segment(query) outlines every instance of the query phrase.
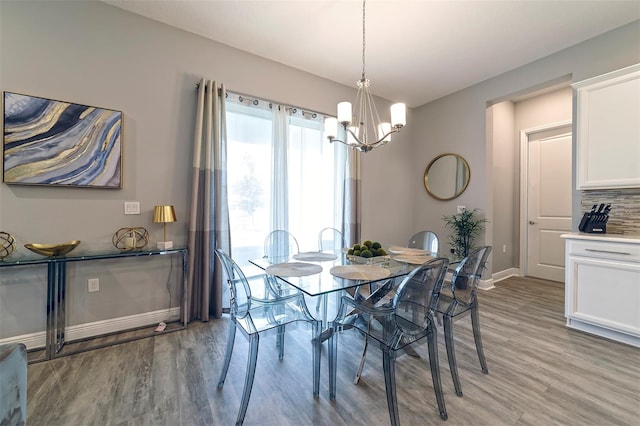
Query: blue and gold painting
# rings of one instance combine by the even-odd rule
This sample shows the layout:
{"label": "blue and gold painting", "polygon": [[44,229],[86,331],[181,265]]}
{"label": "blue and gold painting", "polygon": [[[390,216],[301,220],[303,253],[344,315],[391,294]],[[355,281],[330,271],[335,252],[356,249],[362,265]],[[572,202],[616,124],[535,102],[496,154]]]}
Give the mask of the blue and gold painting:
{"label": "blue and gold painting", "polygon": [[77,187],[121,188],[121,146],[122,112],[101,108],[13,93],[4,91],[3,181],[8,184],[45,185]]}

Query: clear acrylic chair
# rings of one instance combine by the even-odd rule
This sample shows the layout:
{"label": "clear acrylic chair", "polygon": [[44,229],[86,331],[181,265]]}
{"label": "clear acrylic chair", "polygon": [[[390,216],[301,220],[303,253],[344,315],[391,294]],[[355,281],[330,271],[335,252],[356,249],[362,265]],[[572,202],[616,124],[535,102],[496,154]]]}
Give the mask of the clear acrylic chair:
{"label": "clear acrylic chair", "polygon": [[[332,323],[333,332],[329,339],[330,400],[335,400],[336,393],[338,333],[355,327],[368,338],[373,339],[381,349],[383,354],[383,368],[389,414],[392,426],[399,425],[399,417],[396,392],[395,373],[395,359],[404,353],[404,348],[426,342],[428,343],[429,360],[434,389],[440,417],[446,420],[447,416],[441,383],[438,359],[437,334],[433,315],[438,302],[438,297],[448,265],[448,258],[436,258],[416,268],[398,285],[394,285],[392,289],[377,297],[377,293],[360,303],[347,296],[342,297],[336,320]],[[374,321],[380,324],[371,325]]]}
{"label": "clear acrylic chair", "polygon": [[284,262],[299,252],[299,246],[297,240],[292,234],[285,230],[274,230],[267,235],[264,242],[264,256],[277,262]]}
{"label": "clear acrylic chair", "polygon": [[450,285],[443,286],[439,300],[437,311],[442,317],[448,360],[456,394],[459,396],[463,395],[457,369],[453,335],[453,320],[470,313],[475,345],[483,374],[488,374],[488,370],[482,344],[479,320],[479,313],[477,297],[477,288],[488,257],[492,249],[489,245],[474,249],[473,251],[458,264],[452,275]]}
{"label": "clear acrylic chair", "polygon": [[[318,235],[318,250],[321,252],[332,253],[340,256],[342,252],[342,249],[346,247],[346,242],[341,232],[334,228],[328,227],[321,230]],[[319,312],[324,299],[324,302],[326,307],[327,297],[318,297],[316,304],[316,312]]]}
{"label": "clear acrylic chair", "polygon": [[342,249],[346,247],[346,242],[342,233],[338,230],[334,228],[329,227],[321,230],[318,235],[318,250],[321,252],[328,252],[337,254],[341,253]]}
{"label": "clear acrylic chair", "polygon": [[[276,334],[284,339],[284,327],[303,325],[311,326],[312,332],[311,344],[312,348],[313,392],[314,397],[319,397],[319,388],[321,345],[319,337],[322,325],[309,313],[302,294],[293,294],[286,297],[276,297],[270,292],[264,293],[264,298],[257,297],[253,294],[251,285],[238,265],[225,253],[217,248],[216,254],[224,268],[230,293],[230,324],[226,352],[220,377],[217,388],[222,388],[228,372],[237,329],[249,341],[249,356],[247,362],[247,368],[236,425],[242,425],[246,413],[254,379],[258,353],[259,335]],[[283,358],[284,345],[280,345],[279,359]]]}
{"label": "clear acrylic chair", "polygon": [[429,250],[433,255],[437,255],[439,248],[439,240],[437,234],[431,231],[422,231],[415,234],[409,239],[407,247],[412,248],[417,248],[425,250]]}
{"label": "clear acrylic chair", "polygon": [[[422,231],[413,235],[409,240],[406,247],[413,248],[417,248],[430,251],[434,255],[438,255],[439,241],[437,236],[434,232],[428,231]],[[361,377],[366,360],[366,355],[368,348],[368,339],[365,338],[365,343],[363,349],[359,366],[354,377],[354,383],[357,384]],[[376,291],[380,292],[384,291],[390,287],[388,285],[383,285]],[[362,298],[370,297],[366,294],[361,294]]]}
{"label": "clear acrylic chair", "polygon": [[[295,237],[287,231],[283,230],[274,230],[267,235],[264,242],[264,258],[268,259],[270,263],[281,263],[290,260],[292,256],[299,253],[299,246]],[[294,293],[298,293],[299,291],[285,283],[274,277],[266,275],[267,283],[273,292],[285,296]]]}

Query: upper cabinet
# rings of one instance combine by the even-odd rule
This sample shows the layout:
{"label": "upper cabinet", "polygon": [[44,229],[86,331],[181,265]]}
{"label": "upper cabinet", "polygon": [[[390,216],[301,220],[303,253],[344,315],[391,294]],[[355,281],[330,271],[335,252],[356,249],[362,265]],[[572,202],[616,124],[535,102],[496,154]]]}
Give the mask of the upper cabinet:
{"label": "upper cabinet", "polygon": [[573,84],[577,97],[577,115],[576,119],[577,143],[577,189],[587,190],[595,189],[630,188],[640,187],[640,63],[632,66]]}

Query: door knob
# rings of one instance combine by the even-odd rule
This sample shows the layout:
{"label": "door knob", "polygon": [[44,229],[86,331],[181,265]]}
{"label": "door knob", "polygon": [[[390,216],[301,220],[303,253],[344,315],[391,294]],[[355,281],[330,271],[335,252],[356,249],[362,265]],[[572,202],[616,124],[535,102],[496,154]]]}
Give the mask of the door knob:
{"label": "door knob", "polygon": [[531,220],[528,222],[530,225],[533,225],[537,223]]}

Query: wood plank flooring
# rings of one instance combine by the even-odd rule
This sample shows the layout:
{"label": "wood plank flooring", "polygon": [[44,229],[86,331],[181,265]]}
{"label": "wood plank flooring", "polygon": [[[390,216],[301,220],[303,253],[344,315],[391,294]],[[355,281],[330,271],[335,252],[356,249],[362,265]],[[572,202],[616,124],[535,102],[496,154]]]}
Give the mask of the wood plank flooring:
{"label": "wood plank flooring", "polygon": [[[454,324],[457,359],[464,397],[457,397],[454,393],[441,329],[438,337],[441,374],[449,420],[445,422],[439,419],[428,365],[426,345],[416,348],[422,359],[402,355],[398,360],[396,370],[400,419],[403,425],[640,425],[640,350],[565,328],[563,284],[535,279],[510,278],[497,284],[495,289],[480,292],[481,328],[490,374],[482,375],[476,355],[468,316]],[[29,365],[28,370],[28,425],[230,425],[235,423],[244,378],[248,345],[238,332],[228,378],[222,391],[216,388],[226,342],[228,320],[224,318],[206,323],[193,323],[185,330]],[[363,339],[354,331],[343,332],[339,339],[338,389],[336,402],[329,401],[327,347],[323,347],[320,398],[313,399],[309,332],[303,329],[287,332],[284,361],[279,361],[274,337],[261,339],[256,376],[245,425],[389,425],[380,351],[371,346],[361,382],[357,385],[352,384]]]}

